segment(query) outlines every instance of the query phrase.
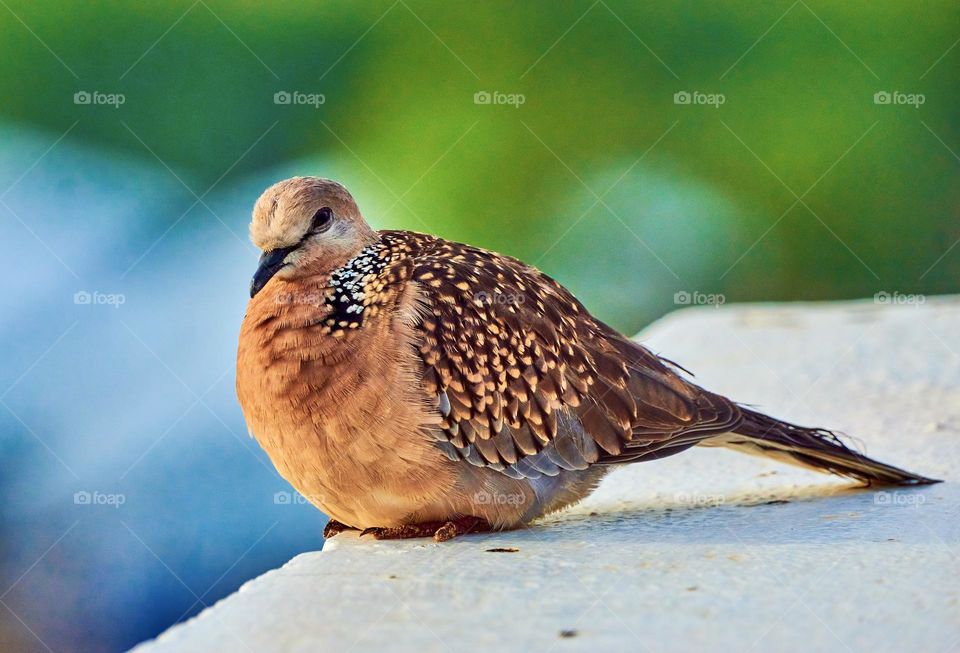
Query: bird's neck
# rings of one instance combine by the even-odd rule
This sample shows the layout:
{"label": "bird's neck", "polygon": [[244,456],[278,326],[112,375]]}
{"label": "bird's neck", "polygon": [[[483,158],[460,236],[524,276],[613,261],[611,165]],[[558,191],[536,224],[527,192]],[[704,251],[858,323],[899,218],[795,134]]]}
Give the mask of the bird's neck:
{"label": "bird's neck", "polygon": [[379,346],[377,337],[388,323],[402,291],[407,274],[406,265],[398,264],[398,258],[388,242],[378,240],[339,262],[335,269],[308,271],[291,279],[275,276],[250,302],[241,330],[240,359],[265,375],[296,378],[298,371],[308,366],[318,367],[317,374],[324,376],[322,368],[333,370],[343,362],[363,355]]}
{"label": "bird's neck", "polygon": [[329,324],[329,320],[345,307],[337,298],[344,288],[343,280],[333,280],[339,270],[340,277],[353,278],[343,267],[333,273],[301,278],[294,281],[275,279],[251,300],[241,330],[238,353],[237,390],[247,421],[258,438],[276,438],[286,431],[294,432],[302,424],[337,424],[349,406],[378,406],[386,395],[386,387],[412,387],[416,338],[412,326],[417,320],[422,304],[415,285],[390,280],[392,272],[382,275],[365,275],[363,311],[346,313],[359,325]]}

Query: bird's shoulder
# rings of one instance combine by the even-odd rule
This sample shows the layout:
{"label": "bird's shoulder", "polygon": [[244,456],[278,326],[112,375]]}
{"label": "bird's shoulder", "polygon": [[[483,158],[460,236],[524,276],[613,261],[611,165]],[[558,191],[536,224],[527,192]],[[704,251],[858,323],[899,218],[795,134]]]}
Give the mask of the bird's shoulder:
{"label": "bird's shoulder", "polygon": [[525,434],[521,449],[532,453],[554,438],[558,431],[557,410],[580,405],[601,373],[622,374],[625,370],[612,349],[604,343],[605,338],[621,336],[592,318],[579,301],[554,279],[517,259],[477,247],[412,232],[383,232],[381,238],[397,251],[406,250],[405,277],[418,285],[423,305],[418,347],[424,366],[423,383],[427,395],[438,397],[447,435],[458,445],[476,441],[494,463],[498,452],[485,441],[506,429]]}
{"label": "bird's shoulder", "polygon": [[419,283],[430,302],[439,304],[464,317],[485,317],[495,322],[510,321],[510,316],[520,320],[536,315],[556,322],[557,327],[571,325],[589,314],[578,300],[558,282],[536,268],[516,258],[478,247],[412,231],[381,231],[379,241],[393,263],[384,270],[389,282],[402,278]]}
{"label": "bird's shoulder", "polygon": [[[594,319],[579,301],[564,287],[546,274],[516,258],[478,247],[410,231],[381,232],[381,240],[389,250],[396,253],[394,264],[386,270],[391,281],[400,278],[418,285],[425,308],[422,327],[426,334],[424,353],[432,365],[440,354],[466,358],[461,364],[477,367],[521,358],[525,366],[531,365],[530,359],[576,357],[577,343],[586,338],[591,340],[614,332]],[[435,344],[443,344],[442,351],[429,349]]]}

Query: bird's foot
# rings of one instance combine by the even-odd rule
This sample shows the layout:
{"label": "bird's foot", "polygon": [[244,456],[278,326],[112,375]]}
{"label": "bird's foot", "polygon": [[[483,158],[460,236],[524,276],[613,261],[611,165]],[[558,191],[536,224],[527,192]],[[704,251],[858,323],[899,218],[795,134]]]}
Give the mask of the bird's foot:
{"label": "bird's foot", "polygon": [[452,539],[457,536],[471,533],[488,532],[492,530],[492,526],[485,519],[469,516],[465,516],[454,520],[445,522],[442,526],[435,531],[433,535],[435,541],[442,542]]}
{"label": "bird's foot", "polygon": [[360,534],[360,538],[368,534],[379,540],[398,539],[405,539],[432,536],[436,542],[448,541],[459,535],[475,532],[485,532],[491,530],[491,526],[486,520],[470,516],[467,516],[448,521],[435,521],[404,525],[396,527],[374,527],[366,528]]}
{"label": "bird's foot", "polygon": [[329,539],[342,532],[348,530],[357,530],[338,521],[331,519],[326,525],[323,532],[324,539]]}

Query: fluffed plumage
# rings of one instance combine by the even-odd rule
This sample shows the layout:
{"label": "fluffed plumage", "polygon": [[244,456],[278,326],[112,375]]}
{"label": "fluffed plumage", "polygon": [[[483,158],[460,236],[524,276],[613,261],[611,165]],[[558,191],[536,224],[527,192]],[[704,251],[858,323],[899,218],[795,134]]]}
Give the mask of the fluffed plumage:
{"label": "fluffed plumage", "polygon": [[308,177],[284,180],[265,191],[254,208],[251,237],[264,253],[251,288],[251,298],[239,338],[237,391],[248,425],[281,473],[303,495],[344,527],[374,529],[375,535],[399,537],[437,532],[438,539],[478,525],[507,529],[576,502],[591,492],[611,465],[661,458],[697,445],[730,447],[874,484],[921,484],[935,481],[870,459],[847,447],[833,432],[796,426],[751,410],[689,382],[677,367],[595,319],[566,289],[544,274],[514,258],[416,232],[371,230],[347,190],[330,180]]}

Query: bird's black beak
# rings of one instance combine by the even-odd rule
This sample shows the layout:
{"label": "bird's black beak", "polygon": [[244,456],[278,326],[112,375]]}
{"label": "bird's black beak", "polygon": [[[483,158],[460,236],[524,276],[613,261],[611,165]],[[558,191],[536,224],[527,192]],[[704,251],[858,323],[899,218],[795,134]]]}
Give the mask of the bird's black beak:
{"label": "bird's black beak", "polygon": [[289,253],[296,249],[296,246],[291,247],[279,248],[263,253],[259,260],[258,267],[251,282],[250,289],[250,297],[253,298],[279,270],[285,266],[284,260]]}

